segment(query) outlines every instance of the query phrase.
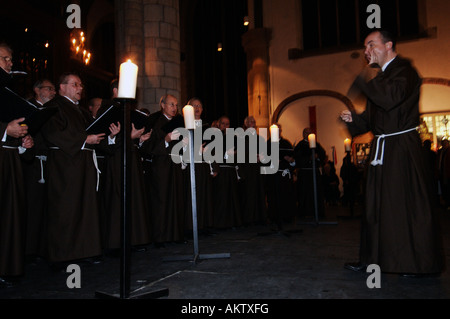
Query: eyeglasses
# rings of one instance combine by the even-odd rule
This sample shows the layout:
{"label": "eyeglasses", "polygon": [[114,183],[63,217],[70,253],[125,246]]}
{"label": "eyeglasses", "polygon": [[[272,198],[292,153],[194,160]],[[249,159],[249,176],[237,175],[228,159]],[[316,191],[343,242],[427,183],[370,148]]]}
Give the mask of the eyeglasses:
{"label": "eyeglasses", "polygon": [[165,103],[164,101],[164,104],[169,106],[176,107],[179,105],[176,103]]}
{"label": "eyeglasses", "polygon": [[44,88],[50,91],[56,91],[54,87],[50,86],[42,86],[38,88],[43,89],[44,89]]}
{"label": "eyeglasses", "polygon": [[11,62],[12,62],[12,57],[8,56],[0,56],[0,58],[2,58],[6,63]]}
{"label": "eyeglasses", "polygon": [[202,105],[196,104],[198,105],[191,105],[195,108],[202,108]]}
{"label": "eyeglasses", "polygon": [[77,87],[81,88],[84,88],[84,85],[81,83],[73,82],[75,83],[64,83],[62,84],[71,85],[72,87],[79,88]]}

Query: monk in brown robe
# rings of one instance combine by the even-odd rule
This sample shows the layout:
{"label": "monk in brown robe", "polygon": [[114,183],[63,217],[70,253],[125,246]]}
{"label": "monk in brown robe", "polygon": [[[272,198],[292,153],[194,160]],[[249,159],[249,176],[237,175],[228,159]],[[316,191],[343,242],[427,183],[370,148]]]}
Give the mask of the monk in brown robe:
{"label": "monk in brown robe", "polygon": [[419,277],[439,274],[443,271],[444,263],[441,235],[438,226],[434,196],[433,178],[422,151],[422,144],[417,128],[420,122],[419,102],[422,80],[410,61],[396,54],[396,41],[389,32],[378,30],[369,34],[365,41],[365,53],[369,64],[355,81],[354,87],[368,98],[366,109],[361,115],[353,111],[345,111],[340,115],[353,137],[371,131],[375,137],[371,147],[370,162],[367,171],[365,213],[362,219],[362,226],[359,263],[346,263],[345,268],[356,271],[364,271],[368,265],[375,264],[379,266],[382,272],[399,274],[410,277]]}
{"label": "monk in brown robe", "polygon": [[78,105],[83,91],[83,85],[78,75],[68,73],[60,76],[59,95],[49,102],[47,108],[58,108],[57,113],[42,127],[42,134],[49,147],[48,164],[48,222],[47,226],[48,254],[48,261],[52,263],[69,261],[100,256],[102,252],[101,248],[97,194],[97,188],[99,176],[96,166],[94,149],[105,137],[104,133],[96,135],[87,135],[86,130],[90,118],[89,112]]}

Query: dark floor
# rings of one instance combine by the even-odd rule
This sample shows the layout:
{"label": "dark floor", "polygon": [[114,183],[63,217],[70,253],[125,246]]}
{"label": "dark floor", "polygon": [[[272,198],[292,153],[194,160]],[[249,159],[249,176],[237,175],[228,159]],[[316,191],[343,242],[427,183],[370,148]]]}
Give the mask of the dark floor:
{"label": "dark floor", "polygon": [[[211,236],[200,236],[198,243],[200,258],[194,263],[194,246],[192,240],[185,244],[171,244],[158,249],[150,245],[146,252],[132,252],[130,284],[130,297],[154,298],[161,294],[158,299],[184,300],[180,307],[188,304],[190,300],[223,300],[245,300],[255,302],[259,300],[341,299],[450,299],[450,275],[448,271],[437,278],[407,278],[386,274],[381,274],[381,288],[369,289],[366,282],[370,274],[353,272],[342,268],[345,262],[356,260],[359,246],[359,218],[350,218],[346,207],[327,207],[325,220],[333,223],[314,226],[306,223],[286,226],[286,234],[271,233],[269,226],[255,226],[218,232]],[[97,299],[101,296],[120,296],[120,257],[105,257],[101,264],[81,264],[81,288],[68,289],[66,282],[71,273],[52,271],[44,261],[27,265],[25,276],[13,287],[0,289],[0,299],[40,299]],[[450,252],[450,211],[441,211],[441,222],[448,266]]]}

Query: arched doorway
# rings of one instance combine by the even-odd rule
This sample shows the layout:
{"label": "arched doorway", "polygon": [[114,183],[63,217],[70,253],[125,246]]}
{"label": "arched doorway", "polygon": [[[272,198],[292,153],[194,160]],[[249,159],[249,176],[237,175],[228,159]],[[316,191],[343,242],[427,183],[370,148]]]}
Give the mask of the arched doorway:
{"label": "arched doorway", "polygon": [[272,117],[272,123],[278,122],[280,116],[284,109],[290,105],[294,101],[312,96],[326,96],[334,98],[340,100],[348,109],[353,110],[355,109],[353,104],[351,100],[347,97],[337,92],[329,90],[311,90],[309,91],[301,92],[293,95],[289,97],[282,101],[275,111]]}
{"label": "arched doorway", "polygon": [[430,139],[432,142],[432,148],[436,150],[440,148],[442,138],[446,136],[448,139],[450,135],[450,79],[440,78],[430,78],[423,78],[423,80],[420,109],[421,113],[421,119],[420,132],[422,140]]}

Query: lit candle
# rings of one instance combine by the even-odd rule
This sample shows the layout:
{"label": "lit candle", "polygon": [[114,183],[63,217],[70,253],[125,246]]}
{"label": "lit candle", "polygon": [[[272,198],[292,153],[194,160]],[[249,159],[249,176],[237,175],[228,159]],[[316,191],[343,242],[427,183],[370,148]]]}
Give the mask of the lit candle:
{"label": "lit candle", "polygon": [[280,137],[279,134],[279,129],[277,125],[273,125],[270,127],[271,141],[272,142],[279,142]]}
{"label": "lit candle", "polygon": [[118,98],[126,98],[135,99],[136,93],[137,79],[138,71],[138,67],[129,60],[126,62],[121,64],[120,69],[119,81],[118,92]]}
{"label": "lit candle", "polygon": [[351,152],[351,144],[352,144],[351,140],[347,138],[348,139],[345,139],[344,143],[345,147],[345,151],[347,152]]}
{"label": "lit candle", "polygon": [[308,140],[309,142],[310,148],[314,148],[315,150],[316,146],[316,138],[315,134],[311,134],[308,136]]}
{"label": "lit candle", "polygon": [[193,106],[189,105],[186,105],[183,109],[183,113],[185,125],[186,130],[187,129],[195,129],[195,119],[194,110]]}

